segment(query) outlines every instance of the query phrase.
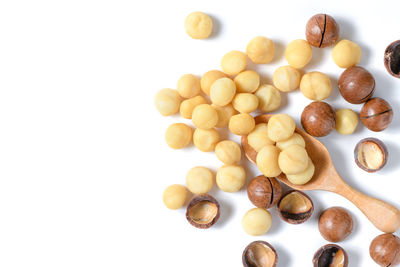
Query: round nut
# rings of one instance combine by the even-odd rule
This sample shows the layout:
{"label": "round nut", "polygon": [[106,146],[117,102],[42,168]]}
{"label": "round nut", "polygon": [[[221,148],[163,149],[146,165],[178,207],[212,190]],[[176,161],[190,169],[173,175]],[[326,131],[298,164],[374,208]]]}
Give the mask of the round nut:
{"label": "round nut", "polygon": [[193,134],[193,132],[192,128],[185,124],[181,123],[174,123],[167,128],[165,135],[165,139],[169,147],[170,147],[174,149],[180,149],[185,147],[191,142]]}
{"label": "round nut", "polygon": [[319,267],[323,266],[324,267],[332,266],[348,267],[348,256],[345,250],[341,247],[337,245],[333,244],[329,244],[322,247],[314,254],[313,261],[313,266],[315,267]]}
{"label": "round nut", "polygon": [[210,90],[210,96],[211,102],[215,105],[220,106],[224,106],[229,104],[232,100],[236,93],[236,87],[234,82],[229,78],[220,78],[213,83]]}
{"label": "round nut", "polygon": [[192,38],[195,39],[205,39],[211,35],[213,26],[212,20],[207,14],[200,12],[194,12],[192,13],[191,13],[186,17],[184,25],[186,33]]}
{"label": "round nut", "polygon": [[384,58],[384,63],[385,67],[387,70],[393,77],[400,78],[400,40],[398,40],[393,42],[385,49]]}
{"label": "round nut", "polygon": [[341,109],[336,111],[336,122],[335,127],[337,132],[344,135],[348,135],[353,133],[356,129],[358,124],[358,117],[357,113],[350,109]]}
{"label": "round nut", "polygon": [[178,81],[177,86],[177,90],[180,95],[184,98],[191,98],[197,96],[200,92],[201,88],[200,87],[200,82],[199,78],[198,78],[192,74],[183,74]]}
{"label": "round nut", "polygon": [[377,98],[372,98],[367,101],[362,108],[360,112],[360,119],[363,124],[369,129],[376,132],[383,131],[389,126],[392,121],[393,117],[393,112],[392,108],[388,102],[381,98],[375,97]]}
{"label": "round nut", "polygon": [[375,172],[381,169],[386,165],[388,156],[388,151],[384,143],[378,139],[374,138],[365,138],[358,142],[355,148],[354,153],[355,161],[358,166],[363,170],[369,172]]}
{"label": "round nut", "polygon": [[310,18],[306,26],[306,39],[312,46],[321,48],[329,46],[333,44],[338,40],[339,36],[339,26],[334,19],[334,18],[326,14],[317,14]]}
{"label": "round nut", "polygon": [[278,114],[271,116],[271,117],[268,122],[268,128],[267,126],[268,134],[269,138],[273,141],[277,142],[285,140],[292,136],[295,130],[296,125],[293,118],[286,114]]}
{"label": "round nut", "polygon": [[170,209],[177,209],[181,208],[184,204],[186,200],[187,196],[187,191],[185,187],[181,185],[176,184],[172,185],[171,185],[166,188],[163,194],[163,201],[166,207]]}
{"label": "round nut", "polygon": [[279,168],[278,159],[280,151],[276,146],[272,145],[266,145],[257,153],[256,160],[256,164],[259,169],[265,176],[270,177],[277,177],[280,173],[281,175],[281,169]]}
{"label": "round nut", "polygon": [[272,61],[274,57],[274,45],[273,41],[265,37],[260,36],[253,38],[248,44],[246,50],[246,52],[249,58],[253,63],[258,64],[264,64],[268,63]]}
{"label": "round nut", "polygon": [[242,256],[242,262],[244,267],[253,267],[257,266],[264,267],[276,267],[278,262],[278,255],[273,247],[268,243],[264,241],[254,241],[247,246],[244,250]]}
{"label": "round nut", "polygon": [[338,242],[342,241],[349,235],[350,235],[353,229],[353,220],[351,214],[345,209],[341,207],[332,207],[323,211],[319,218],[318,227],[322,237],[328,241],[333,242]]}
{"label": "round nut", "polygon": [[197,228],[204,229],[210,228],[212,226],[217,222],[220,216],[220,206],[218,202],[215,198],[210,195],[206,194],[200,194],[192,197],[187,207],[186,214],[186,218],[191,225]]}
{"label": "round nut", "polygon": [[285,51],[285,57],[289,65],[295,68],[301,68],[307,65],[311,59],[312,57],[312,49],[309,43],[306,41],[302,39],[297,39],[288,44],[288,45]]}
{"label": "round nut", "polygon": [[217,80],[221,78],[227,77],[228,76],[224,73],[218,70],[212,70],[207,72],[201,77],[200,83],[201,87],[201,88],[204,93],[209,96],[210,94],[211,85]]}
{"label": "round nut", "polygon": [[194,108],[192,115],[192,121],[196,127],[201,129],[205,129],[205,130],[213,128],[218,122],[218,114],[217,112],[211,105],[207,104],[200,104]]}
{"label": "round nut", "polygon": [[361,50],[359,46],[355,43],[348,40],[342,40],[336,44],[332,51],[332,58],[338,67],[343,68],[348,68],[356,65],[360,62],[361,58]]}
{"label": "round nut", "polygon": [[261,123],[256,125],[252,132],[249,133],[247,137],[248,144],[256,151],[259,152],[264,146],[269,145],[273,145],[276,143],[270,139],[268,135],[268,132],[267,123]]}
{"label": "round nut", "polygon": [[259,86],[260,82],[260,77],[257,72],[256,72],[252,70],[247,70],[238,74],[234,79],[235,84],[238,92],[241,93],[252,93],[256,91]]}
{"label": "round nut", "polygon": [[195,194],[203,194],[208,192],[211,190],[214,181],[213,174],[210,170],[206,168],[201,166],[197,166],[190,169],[186,176],[186,184],[189,191]]}
{"label": "round nut", "polygon": [[160,114],[164,116],[169,116],[174,114],[178,111],[181,104],[182,99],[178,92],[176,90],[170,89],[161,89],[156,95],[154,99],[155,105]]}
{"label": "round nut", "polygon": [[277,142],[276,145],[280,150],[283,150],[292,145],[299,145],[305,148],[305,143],[304,139],[300,134],[296,133],[294,133],[291,137],[285,140]]}
{"label": "round nut", "polygon": [[271,112],[276,110],[280,107],[281,103],[281,96],[280,91],[273,86],[271,85],[261,85],[254,94],[258,97],[259,103],[259,104],[258,108],[263,112]]}
{"label": "round nut", "polygon": [[194,144],[200,151],[207,152],[213,151],[216,145],[219,141],[219,133],[214,129],[210,129],[206,130],[197,128],[194,132],[193,137],[193,142]]}
{"label": "round nut", "polygon": [[204,97],[199,95],[189,99],[184,100],[181,104],[179,109],[181,116],[187,119],[191,119],[192,118],[192,114],[195,107],[201,104],[206,104],[207,102],[207,101]]}
{"label": "round nut", "polygon": [[347,68],[341,75],[338,82],[339,90],[344,99],[350,103],[355,104],[359,104],[367,101],[373,94],[375,90],[375,82],[374,78],[370,72],[363,68],[358,66],[352,66],[354,67]]}
{"label": "round nut", "polygon": [[279,90],[283,92],[289,92],[299,88],[301,76],[300,72],[296,69],[290,66],[282,66],[275,70],[273,74],[273,83],[275,87]]}
{"label": "round nut", "polygon": [[251,115],[244,113],[240,114],[234,115],[230,118],[229,125],[229,130],[233,133],[237,135],[246,135],[250,133],[254,128],[255,127],[255,123],[254,119]]}
{"label": "round nut", "polygon": [[242,224],[244,231],[250,235],[258,236],[267,233],[270,228],[272,223],[272,219],[271,214],[267,210],[260,208],[254,208],[250,210],[244,215],[242,220]]}
{"label": "round nut", "polygon": [[320,137],[328,135],[335,127],[336,120],[335,117],[335,113],[330,105],[324,102],[320,102],[316,101],[318,102],[313,102],[304,108],[301,117],[301,123],[305,131],[309,134],[313,136]]}
{"label": "round nut", "polygon": [[267,209],[277,204],[281,197],[282,193],[282,189],[280,184],[276,178],[270,177],[272,178],[261,175],[252,180],[249,184],[247,188],[247,192],[249,200],[257,207],[261,208],[265,208]]}
{"label": "round nut", "polygon": [[306,170],[309,165],[309,158],[307,152],[304,147],[295,144],[289,146],[280,152],[278,159],[279,168],[283,172],[288,175],[301,174]]}
{"label": "round nut", "polygon": [[217,185],[222,191],[231,193],[239,191],[244,185],[246,181],[246,174],[244,169],[242,166],[234,165],[224,165],[218,169],[216,176],[216,181]]}
{"label": "round nut", "polygon": [[222,161],[224,164],[231,165],[239,162],[241,158],[241,151],[240,147],[236,142],[229,140],[225,140],[220,142],[216,145],[215,150],[216,155],[220,161]]}
{"label": "round nut", "polygon": [[331,93],[332,89],[332,84],[330,79],[327,75],[317,71],[313,71],[304,75],[303,76],[300,83],[300,89],[304,96],[312,100],[323,100],[329,97]]}
{"label": "round nut", "polygon": [[220,128],[227,126],[229,124],[230,118],[238,113],[233,107],[232,104],[228,104],[228,105],[222,107],[220,106],[212,105],[215,110],[217,111],[218,117],[218,121],[215,127]]}
{"label": "round nut", "polygon": [[374,238],[372,242],[371,242],[369,250],[371,258],[379,265],[384,267],[389,266],[395,266],[400,264],[400,238],[392,234],[382,234]]}
{"label": "round nut", "polygon": [[277,209],[278,213],[282,220],[288,223],[293,224],[299,224],[303,223],[308,220],[311,216],[314,210],[314,206],[312,200],[304,193],[300,191],[293,190],[284,194],[281,198],[277,205]]}
{"label": "round nut", "polygon": [[313,176],[315,171],[315,167],[311,159],[309,158],[308,162],[309,162],[307,167],[303,172],[296,174],[286,174],[287,179],[293,184],[298,185],[302,185],[307,183],[311,180]]}
{"label": "round nut", "polygon": [[224,72],[230,75],[236,75],[245,70],[246,68],[247,63],[247,59],[246,55],[242,52],[238,51],[231,51],[224,55],[221,61],[221,67]]}
{"label": "round nut", "polygon": [[250,113],[256,110],[258,106],[259,102],[258,98],[256,95],[249,93],[238,93],[233,99],[232,103],[234,108],[241,113]]}

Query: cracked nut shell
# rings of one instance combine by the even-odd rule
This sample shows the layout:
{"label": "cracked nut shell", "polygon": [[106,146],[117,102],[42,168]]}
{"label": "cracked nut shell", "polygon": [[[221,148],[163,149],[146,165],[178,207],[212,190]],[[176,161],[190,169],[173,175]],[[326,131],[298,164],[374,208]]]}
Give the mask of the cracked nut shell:
{"label": "cracked nut shell", "polygon": [[321,48],[329,46],[333,44],[338,40],[339,36],[339,26],[334,19],[334,18],[326,14],[317,14],[310,18],[306,26],[306,39],[312,46]]}
{"label": "cracked nut shell", "polygon": [[187,207],[186,216],[189,223],[195,227],[202,229],[207,229],[214,225],[218,220],[220,216],[220,206],[218,202],[215,198],[210,195],[206,194],[200,194],[192,197]]}
{"label": "cracked nut shell", "polygon": [[347,267],[348,265],[348,256],[345,250],[341,247],[337,245],[333,244],[329,244],[322,247],[314,254],[313,261],[313,266],[316,267]]}
{"label": "cracked nut shell", "polygon": [[376,132],[383,131],[389,126],[392,121],[393,117],[393,112],[392,108],[388,102],[381,98],[375,97],[377,98],[372,98],[367,101],[362,108],[360,112],[360,119],[363,124],[369,129]]}
{"label": "cracked nut shell", "polygon": [[393,42],[385,49],[384,56],[384,64],[388,72],[393,76],[397,78],[400,78],[400,40],[398,40]]}
{"label": "cracked nut shell", "polygon": [[277,205],[277,209],[278,213],[282,220],[288,223],[293,224],[299,224],[303,223],[308,220],[311,216],[314,210],[314,206],[312,201],[309,196],[302,192],[297,190],[293,190],[284,194],[280,200]]}
{"label": "cracked nut shell", "polygon": [[280,184],[276,178],[270,177],[272,178],[261,175],[254,178],[249,184],[247,188],[247,192],[249,200],[257,207],[261,208],[265,208],[267,209],[275,205],[280,200],[282,193],[282,189]]}
{"label": "cracked nut shell", "polygon": [[383,142],[376,138],[366,138],[359,141],[356,146],[354,152],[355,161],[358,166],[363,170],[369,172],[375,172],[381,169],[386,165],[388,156],[388,151],[386,146]]}
{"label": "cracked nut shell", "polygon": [[371,98],[375,90],[375,80],[371,73],[364,68],[359,66],[354,66],[346,69],[341,75],[338,82],[338,85],[340,93],[347,102],[354,104],[360,104],[367,101],[370,97]]}
{"label": "cracked nut shell", "polygon": [[324,102],[319,101],[315,101],[305,107],[302,113],[301,118],[301,123],[305,131],[309,134],[316,137],[320,137],[328,135],[335,127],[336,121],[335,117],[335,113],[331,106]]}
{"label": "cracked nut shell", "polygon": [[373,239],[373,241],[371,242],[369,250],[371,258],[380,266],[395,266],[400,264],[400,238],[392,234],[382,234]]}
{"label": "cracked nut shell", "polygon": [[258,240],[260,241],[255,241],[250,243],[244,250],[242,256],[242,262],[244,267],[276,267],[278,260],[278,255],[274,248],[268,243],[264,241]]}
{"label": "cracked nut shell", "polygon": [[351,214],[345,209],[341,207],[332,207],[323,211],[319,218],[318,225],[319,230],[323,238],[328,241],[333,242],[339,242],[345,239],[349,235],[350,235],[353,229],[353,220]]}

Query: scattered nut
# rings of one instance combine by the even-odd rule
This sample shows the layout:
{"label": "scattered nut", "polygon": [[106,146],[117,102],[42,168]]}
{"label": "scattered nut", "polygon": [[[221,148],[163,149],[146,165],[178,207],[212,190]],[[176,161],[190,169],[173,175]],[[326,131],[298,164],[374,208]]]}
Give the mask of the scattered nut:
{"label": "scattered nut", "polygon": [[213,128],[217,124],[219,119],[217,111],[210,105],[208,104],[200,104],[194,108],[192,115],[192,121],[194,125],[198,128],[207,130]]}
{"label": "scattered nut", "polygon": [[191,38],[196,39],[205,39],[211,35],[213,26],[212,20],[207,14],[200,12],[193,12],[188,15],[185,20],[184,24],[186,32]]}
{"label": "scattered nut", "polygon": [[220,206],[218,202],[215,198],[210,195],[206,194],[200,194],[194,196],[190,201],[187,207],[186,213],[186,217],[189,223],[196,228],[205,229],[209,228],[215,224],[218,220],[220,216]]}
{"label": "scattered nut", "polygon": [[332,89],[332,84],[330,79],[327,75],[317,71],[313,71],[304,75],[301,79],[300,86],[300,90],[304,96],[312,100],[323,100],[329,97],[331,93]]}
{"label": "scattered nut", "polygon": [[283,92],[289,92],[299,88],[301,76],[300,71],[290,66],[282,66],[275,70],[273,74],[273,83],[275,87],[279,90]]}
{"label": "scattered nut", "polygon": [[295,68],[302,68],[308,64],[312,57],[312,49],[309,43],[306,41],[302,39],[298,39],[289,43],[285,51],[285,58],[290,66],[294,67]]}
{"label": "scattered nut", "polygon": [[177,84],[177,90],[180,95],[184,98],[191,98],[197,96],[200,92],[201,91],[199,78],[198,78],[192,74],[186,74],[182,76],[181,76]]}
{"label": "scattered nut", "polygon": [[[296,133],[294,133],[291,137],[285,140],[277,142],[276,145],[280,150],[283,150],[292,145],[299,145],[305,148],[305,143],[304,139],[300,134]],[[248,137],[249,138],[250,134]]]}
{"label": "scattered nut", "polygon": [[358,142],[355,148],[354,153],[355,161],[358,166],[365,171],[370,172],[375,172],[383,168],[386,164],[388,156],[388,151],[384,143],[378,139],[374,138],[365,138]]}
{"label": "scattered nut", "polygon": [[250,235],[258,236],[267,233],[271,226],[272,222],[272,218],[270,212],[262,208],[254,208],[247,211],[247,212],[243,217],[242,222],[242,226],[245,232],[249,234]]}
{"label": "scattered nut", "polygon": [[342,241],[349,235],[350,235],[353,229],[353,220],[351,214],[345,209],[341,207],[332,207],[323,211],[319,218],[318,227],[322,237],[328,241],[333,242],[338,242]]}
{"label": "scattered nut", "polygon": [[206,130],[197,128],[194,132],[193,137],[193,142],[196,147],[201,151],[205,152],[209,152],[214,150],[216,145],[219,141],[219,133],[214,129],[210,129]]}
{"label": "scattered nut", "polygon": [[263,112],[270,112],[274,111],[280,107],[281,103],[281,96],[280,91],[273,86],[271,85],[261,85],[254,94],[258,97],[259,103],[259,104],[258,108]]}
{"label": "scattered nut", "polygon": [[266,145],[257,153],[256,160],[256,164],[258,168],[261,172],[264,175],[268,177],[277,177],[280,173],[281,175],[281,170],[278,163],[278,159],[280,151],[276,146],[272,145]]}
{"label": "scattered nut", "polygon": [[244,113],[240,114],[234,115],[230,118],[229,125],[229,130],[233,133],[237,135],[246,135],[250,133],[254,128],[255,127],[255,123],[254,119],[251,115]]}
{"label": "scattered nut", "polygon": [[270,139],[268,135],[268,132],[267,123],[261,123],[256,125],[252,132],[249,133],[247,137],[248,144],[256,151],[259,152],[264,146],[269,145],[273,145],[276,143]]}
{"label": "scattered nut", "polygon": [[209,96],[210,94],[211,85],[218,79],[227,77],[228,76],[224,73],[218,70],[213,70],[206,72],[201,78],[200,82],[201,88],[204,93]]}
{"label": "scattered nut", "polygon": [[264,64],[268,63],[272,61],[274,57],[274,45],[273,41],[265,37],[260,36],[253,38],[248,44],[246,50],[246,52],[249,58],[253,63],[258,64]]}
{"label": "scattered nut", "polygon": [[181,97],[177,91],[172,89],[161,89],[155,96],[154,102],[157,109],[160,113],[161,115],[165,116],[169,116],[174,114],[179,111],[179,107],[180,107],[182,99]]}
{"label": "scattered nut", "polygon": [[355,104],[359,104],[367,101],[373,94],[375,90],[375,82],[374,78],[370,72],[363,68],[358,66],[352,66],[354,67],[347,68],[341,75],[339,79],[338,84],[340,92],[344,99],[350,103]]}
{"label": "scattered nut", "polygon": [[257,207],[261,208],[265,208],[267,209],[275,205],[280,200],[282,193],[282,189],[280,184],[276,178],[270,177],[272,178],[261,175],[254,178],[249,184],[247,188],[247,192],[249,200]]}
{"label": "scattered nut", "polygon": [[348,68],[356,65],[360,62],[361,58],[361,50],[359,46],[355,43],[348,40],[342,40],[336,44],[332,51],[332,57],[335,63],[341,68]]}
{"label": "scattered nut", "polygon": [[174,149],[180,149],[185,147],[191,142],[193,134],[193,132],[192,128],[185,124],[181,123],[174,123],[167,128],[165,135],[165,139],[169,147],[170,147]]}
{"label": "scattered nut", "polygon": [[246,174],[244,169],[242,166],[234,165],[224,165],[218,169],[216,176],[216,181],[217,185],[222,191],[231,193],[239,191],[245,184],[246,180]]}
{"label": "scattered nut", "polygon": [[385,49],[384,58],[384,64],[388,72],[393,76],[397,78],[400,78],[400,40],[398,40],[393,42]]}
{"label": "scattered nut", "polygon": [[163,194],[163,201],[166,207],[170,209],[177,209],[181,208],[184,204],[186,200],[187,196],[187,191],[185,187],[181,185],[176,184],[172,185],[171,185],[166,188]]}
{"label": "scattered nut", "polygon": [[374,238],[372,242],[371,242],[369,250],[371,258],[379,265],[383,267],[391,266],[395,266],[400,264],[400,238],[392,234],[382,234]]}
{"label": "scattered nut", "polygon": [[214,182],[213,173],[208,169],[204,167],[200,166],[196,167],[194,167],[190,169],[186,176],[186,185],[190,192],[194,193],[195,194],[202,194],[206,193],[210,191],[212,187]]}
{"label": "scattered nut", "polygon": [[229,140],[225,140],[220,142],[216,145],[215,150],[216,155],[220,161],[222,161],[224,164],[231,165],[239,162],[241,158],[241,151],[240,147],[236,142]]}
{"label": "scattered nut", "polygon": [[247,63],[247,59],[246,55],[242,52],[238,51],[231,51],[224,55],[221,61],[221,67],[224,72],[230,75],[236,75],[245,70],[246,68]]}
{"label": "scattered nut", "polygon": [[339,36],[339,27],[334,18],[326,14],[317,14],[310,18],[307,23],[306,30],[306,39],[312,46],[321,48],[329,46],[333,44],[338,40]]}
{"label": "scattered nut", "polygon": [[290,175],[299,174],[305,171],[309,165],[309,158],[307,152],[304,147],[295,144],[289,146],[283,150],[279,154],[278,161],[279,167],[285,174]]}
{"label": "scattered nut", "polygon": [[241,113],[250,113],[256,110],[259,104],[259,101],[257,96],[253,94],[249,93],[238,93],[233,99],[232,103],[234,108]]}
{"label": "scattered nut", "polygon": [[230,118],[238,113],[233,107],[232,104],[228,104],[228,105],[222,107],[214,105],[211,106],[217,111],[218,117],[218,121],[215,127],[220,128],[227,126],[229,124]]}
{"label": "scattered nut", "polygon": [[376,132],[383,131],[389,126],[392,121],[393,117],[393,112],[392,108],[388,102],[381,98],[375,97],[377,98],[372,98],[367,101],[362,108],[360,112],[360,119],[363,124],[369,129]]}
{"label": "scattered nut", "polygon": [[252,93],[256,91],[259,86],[260,82],[260,77],[257,72],[256,72],[252,70],[247,70],[238,74],[234,79],[235,84],[238,92],[241,93]]}
{"label": "scattered nut", "polygon": [[348,135],[353,133],[356,129],[359,121],[357,113],[350,109],[341,109],[336,111],[336,120],[335,127],[337,132],[343,135]]}
{"label": "scattered nut", "polygon": [[304,108],[301,117],[301,123],[305,131],[309,134],[316,137],[320,137],[328,135],[335,127],[335,113],[330,105],[324,102],[320,102],[316,101],[318,102],[313,102]]}
{"label": "scattered nut", "polygon": [[292,136],[296,127],[295,122],[293,118],[286,114],[278,114],[271,116],[271,117],[268,122],[267,131],[268,129],[268,135],[271,140],[277,142],[285,140]]}
{"label": "scattered nut", "polygon": [[213,83],[210,90],[210,96],[211,102],[215,105],[220,106],[224,106],[229,104],[232,100],[236,93],[236,87],[234,82],[229,78],[220,78]]}
{"label": "scattered nut", "polygon": [[264,241],[254,241],[247,246],[244,250],[242,256],[242,262],[244,267],[276,267],[278,262],[278,255],[274,248],[268,243]]}
{"label": "scattered nut", "polygon": [[299,224],[303,223],[308,220],[311,216],[314,210],[314,206],[312,201],[305,193],[296,190],[292,190],[283,195],[277,205],[278,215],[286,222],[292,224]]}
{"label": "scattered nut", "polygon": [[348,256],[345,250],[341,247],[337,245],[333,244],[329,244],[322,247],[314,254],[313,261],[313,266],[316,267],[347,267],[348,265]]}
{"label": "scattered nut", "polygon": [[315,171],[315,167],[311,159],[309,157],[308,161],[308,165],[306,169],[302,172],[295,174],[286,174],[287,179],[293,184],[298,185],[302,185],[307,183],[311,180],[313,176]]}
{"label": "scattered nut", "polygon": [[207,104],[207,100],[202,96],[199,95],[189,99],[184,100],[181,104],[179,109],[181,116],[187,119],[191,119],[192,118],[192,114],[195,107],[201,104]]}

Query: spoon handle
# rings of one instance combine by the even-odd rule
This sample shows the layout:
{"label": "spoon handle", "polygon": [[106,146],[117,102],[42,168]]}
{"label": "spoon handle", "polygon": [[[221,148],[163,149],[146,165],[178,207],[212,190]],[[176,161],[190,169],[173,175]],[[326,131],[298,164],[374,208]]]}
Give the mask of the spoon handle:
{"label": "spoon handle", "polygon": [[383,232],[388,233],[392,233],[399,229],[400,225],[400,210],[390,204],[378,199],[363,194],[350,186],[341,179],[342,183],[333,190],[337,193],[341,195],[349,200],[358,207],[375,226],[377,228]]}

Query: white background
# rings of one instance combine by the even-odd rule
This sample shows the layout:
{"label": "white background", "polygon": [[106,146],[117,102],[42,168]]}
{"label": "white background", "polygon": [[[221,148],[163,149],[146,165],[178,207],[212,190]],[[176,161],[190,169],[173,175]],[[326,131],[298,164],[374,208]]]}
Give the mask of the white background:
{"label": "white background", "polygon": [[[363,192],[400,206],[399,181],[400,133],[400,81],[388,75],[383,65],[383,51],[390,42],[399,39],[399,1],[391,1],[136,1],[71,0],[67,1],[13,1],[0,2],[0,266],[241,266],[241,254],[244,247],[253,240],[262,239],[271,243],[279,253],[279,267],[311,266],[312,256],[319,247],[327,243],[318,233],[317,220],[321,210],[334,205],[344,206],[351,211],[355,222],[354,234],[339,244],[348,251],[351,267],[375,266],[368,253],[369,243],[379,232],[358,210],[342,197],[326,192],[309,192],[315,204],[315,212],[311,219],[302,225],[289,225],[280,220],[272,208],[273,226],[265,236],[255,237],[245,234],[241,227],[241,218],[251,205],[244,190],[233,194],[224,193],[214,188],[211,193],[221,202],[222,214],[219,222],[210,230],[199,230],[188,224],[184,216],[185,210],[171,211],[162,206],[162,193],[165,187],[174,183],[184,184],[187,171],[198,164],[216,171],[220,164],[213,153],[202,153],[192,147],[175,152],[165,144],[164,133],[169,124],[184,120],[176,116],[165,118],[158,114],[153,103],[154,94],[163,87],[175,88],[178,78],[185,73],[201,74],[211,69],[218,69],[221,57],[231,49],[244,50],[248,41],[259,34],[274,39],[276,46],[276,60],[271,64],[260,66],[248,65],[259,72],[264,83],[270,83],[273,70],[284,63],[283,48],[292,40],[304,37],[306,21],[315,13],[326,12],[335,17],[341,28],[340,37],[351,39],[360,45],[363,55],[360,63],[374,74],[377,86],[375,95],[388,99],[393,107],[395,115],[392,125],[385,132],[373,133],[360,125],[353,136],[341,136],[334,132],[321,140],[328,148],[339,172],[347,182]],[[368,174],[357,168],[353,160],[353,149],[358,140],[370,136],[380,137],[388,146],[390,155],[388,165],[380,173]],[[341,70],[330,59],[331,48],[313,50],[313,59],[304,71],[317,70],[328,73],[336,87],[327,101],[335,108],[352,108],[359,112],[361,106],[346,103],[339,94],[336,86]],[[184,33],[183,23],[186,15],[198,9],[211,15],[215,24],[212,38],[205,40],[192,40]],[[297,91],[284,97],[284,106],[279,111],[295,116],[297,123],[303,107],[310,102]],[[249,180],[260,173],[243,160]]]}

